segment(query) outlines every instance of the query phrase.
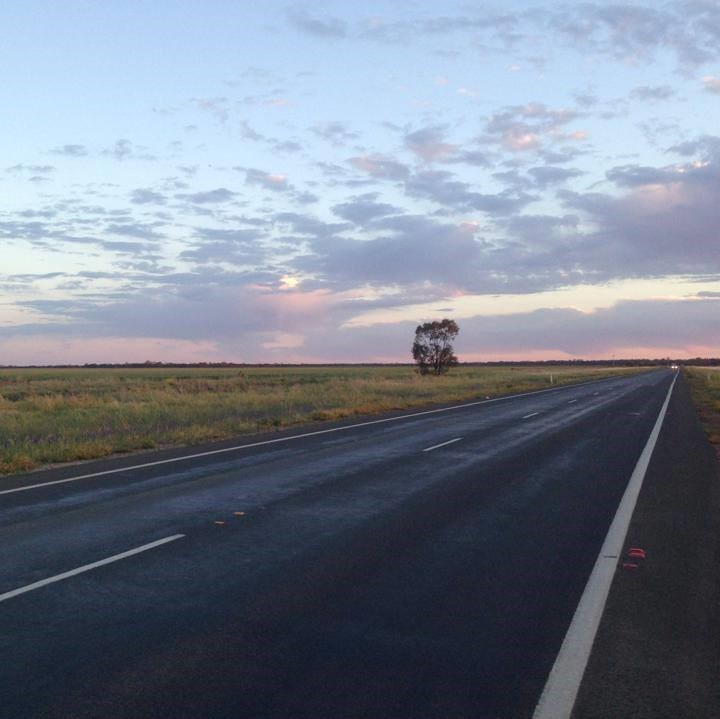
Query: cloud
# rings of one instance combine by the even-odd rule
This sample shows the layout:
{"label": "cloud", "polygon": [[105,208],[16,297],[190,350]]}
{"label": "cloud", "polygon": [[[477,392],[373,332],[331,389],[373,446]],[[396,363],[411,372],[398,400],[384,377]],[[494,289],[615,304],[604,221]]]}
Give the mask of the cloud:
{"label": "cloud", "polygon": [[303,145],[298,142],[290,140],[286,140],[284,141],[280,141],[273,144],[273,149],[279,152],[286,153],[294,153],[299,152],[303,149]]}
{"label": "cloud", "polygon": [[351,228],[351,225],[344,223],[328,223],[311,216],[303,214],[291,212],[281,212],[274,215],[274,221],[276,225],[282,225],[289,226],[292,231],[300,235],[305,235],[325,239],[333,237],[338,233],[342,232]]}
{"label": "cloud", "polygon": [[115,142],[114,147],[102,151],[102,155],[114,157],[117,161],[122,161],[126,159],[132,159],[150,161],[156,161],[158,157],[146,152],[146,148],[135,145],[128,139],[120,139]]}
{"label": "cloud", "polygon": [[144,188],[139,188],[131,191],[131,202],[135,204],[165,204],[166,200],[166,197],[160,193]]}
{"label": "cloud", "polygon": [[677,93],[674,89],[667,85],[659,86],[640,86],[633,89],[630,94],[631,98],[643,101],[656,102],[670,99],[676,97]]}
{"label": "cloud", "polygon": [[311,132],[335,146],[342,146],[351,141],[359,138],[359,134],[350,130],[348,124],[340,121],[329,121],[331,122],[320,123],[315,125],[310,128]]}
{"label": "cloud", "polygon": [[718,77],[707,75],[702,78],[702,80],[705,90],[711,93],[716,94],[720,94],[720,78]]}
{"label": "cloud", "polygon": [[573,357],[609,356],[614,353],[619,357],[625,355],[638,356],[637,349],[656,356],[670,349],[684,355],[686,348],[698,345],[717,350],[720,346],[720,324],[716,319],[720,304],[717,299],[702,300],[654,300],[621,302],[609,308],[586,313],[571,309],[543,309],[525,314],[479,317],[460,322],[463,347],[478,357],[484,353],[520,356],[530,351],[543,351]]}
{"label": "cloud", "polygon": [[266,261],[267,257],[267,250],[263,244],[264,233],[256,229],[232,229],[198,228],[195,233],[199,240],[192,249],[183,251],[180,255],[181,259],[201,264],[218,263],[224,263],[241,266],[256,266]]}
{"label": "cloud", "polygon": [[577,239],[566,247],[561,263],[566,266],[574,265],[599,276],[616,277],[658,277],[670,275],[720,273],[720,254],[717,250],[717,228],[720,224],[720,185],[716,166],[702,165],[694,168],[691,164],[678,171],[638,167],[623,167],[607,174],[620,187],[629,187],[628,193],[619,197],[597,193],[578,194],[563,190],[559,193],[566,207],[582,212],[597,229]]}
{"label": "cloud", "polygon": [[233,192],[226,188],[222,187],[209,191],[186,194],[177,194],[175,198],[186,200],[194,204],[208,204],[223,203],[231,201],[237,196],[237,193]]}
{"label": "cloud", "polygon": [[498,282],[488,282],[488,273],[483,266],[487,247],[475,237],[477,226],[467,223],[455,224],[438,222],[419,215],[396,215],[375,218],[372,226],[377,235],[376,239],[357,240],[341,237],[334,233],[316,234],[309,242],[309,253],[297,256],[291,264],[301,274],[307,273],[324,280],[329,286],[343,290],[369,285],[379,287],[402,287],[405,294],[412,293],[412,288],[422,287],[425,299],[433,296],[444,297],[449,288],[487,286],[498,287]]}
{"label": "cloud", "polygon": [[570,179],[584,175],[582,171],[551,166],[540,166],[528,169],[528,174],[531,175],[536,186],[543,189],[551,185],[560,184]]}
{"label": "cloud", "polygon": [[215,117],[220,123],[226,123],[229,118],[231,112],[228,97],[222,97],[200,98],[192,98],[190,101],[196,108]]}
{"label": "cloud", "polygon": [[70,157],[83,157],[89,155],[86,146],[79,144],[66,144],[62,146],[54,148],[50,153]]}
{"label": "cloud", "polygon": [[117,235],[134,237],[147,240],[153,240],[162,239],[163,235],[158,233],[153,226],[139,223],[131,224],[109,224],[105,229],[106,232]]}
{"label": "cloud", "polygon": [[17,177],[21,176],[25,177],[31,182],[39,183],[49,181],[50,177],[56,172],[56,168],[51,165],[27,165],[22,163],[6,168],[6,172]]}
{"label": "cloud", "polygon": [[444,159],[455,153],[456,149],[454,145],[445,142],[444,139],[447,128],[444,126],[429,126],[410,133],[405,136],[405,143],[406,147],[426,162],[431,162]]}
{"label": "cloud", "polygon": [[116,142],[114,148],[110,150],[106,150],[103,154],[109,154],[113,156],[118,160],[122,160],[132,155],[132,143],[126,139],[121,139]]}
{"label": "cloud", "polygon": [[346,37],[348,31],[346,22],[337,18],[328,16],[323,18],[313,16],[303,9],[290,9],[286,11],[286,15],[291,26],[303,33],[316,37],[329,39]]}
{"label": "cloud", "polygon": [[526,105],[507,107],[491,116],[485,127],[485,142],[499,142],[504,149],[517,152],[538,149],[544,139],[549,138],[555,141],[567,139],[568,135],[561,129],[579,116],[576,111],[567,109],[552,109],[541,103],[530,103]]}
{"label": "cloud", "polygon": [[277,174],[271,174],[258,169],[249,168],[244,170],[246,174],[246,184],[259,186],[277,192],[282,192],[287,191],[290,187],[286,176]]}
{"label": "cloud", "polygon": [[437,203],[455,211],[479,210],[491,214],[506,214],[519,211],[536,198],[526,194],[512,190],[494,194],[483,194],[471,190],[469,184],[455,179],[453,173],[442,171],[426,171],[417,173],[406,181],[405,186],[408,196],[424,199],[430,199]]}
{"label": "cloud", "polygon": [[403,214],[403,210],[390,204],[375,202],[380,195],[377,193],[368,193],[351,199],[346,202],[337,204],[332,207],[333,213],[345,220],[352,222],[360,226],[367,226],[379,218],[385,217],[389,215],[396,215]]}
{"label": "cloud", "polygon": [[365,155],[351,158],[347,161],[356,168],[377,179],[400,180],[406,179],[410,175],[410,170],[406,165],[387,157],[377,154],[372,155]]}
{"label": "cloud", "polygon": [[695,139],[678,144],[668,148],[668,152],[673,152],[683,156],[693,156],[698,155],[716,162],[720,161],[720,136],[703,135]]}

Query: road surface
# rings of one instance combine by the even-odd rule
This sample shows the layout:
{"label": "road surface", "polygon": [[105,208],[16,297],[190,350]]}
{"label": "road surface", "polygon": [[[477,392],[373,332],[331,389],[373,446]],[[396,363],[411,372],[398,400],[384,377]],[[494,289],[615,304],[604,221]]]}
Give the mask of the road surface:
{"label": "road surface", "polygon": [[674,373],[661,370],[505,399],[325,431],[246,441],[252,446],[182,459],[182,451],[88,464],[4,480],[0,487],[0,717],[348,718],[531,717],[621,497],[665,399]]}

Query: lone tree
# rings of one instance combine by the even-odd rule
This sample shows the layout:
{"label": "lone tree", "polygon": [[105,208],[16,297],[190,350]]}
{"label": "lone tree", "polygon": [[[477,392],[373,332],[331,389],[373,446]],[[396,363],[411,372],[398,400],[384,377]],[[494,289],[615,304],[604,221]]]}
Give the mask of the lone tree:
{"label": "lone tree", "polygon": [[448,319],[439,321],[428,322],[418,326],[415,332],[415,338],[412,348],[412,355],[418,366],[419,371],[422,375],[431,373],[438,375],[445,373],[453,366],[457,365],[458,361],[453,352],[452,342],[459,332],[459,328],[455,321]]}

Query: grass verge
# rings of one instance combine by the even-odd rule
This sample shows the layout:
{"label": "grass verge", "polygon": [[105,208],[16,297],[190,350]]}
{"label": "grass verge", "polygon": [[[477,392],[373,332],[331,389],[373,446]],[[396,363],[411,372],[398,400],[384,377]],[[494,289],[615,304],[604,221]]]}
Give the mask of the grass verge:
{"label": "grass verge", "polygon": [[714,447],[717,455],[720,460],[720,367],[687,367],[682,370],[689,383],[693,400],[695,404],[701,421],[707,433],[709,440]]}
{"label": "grass verge", "polygon": [[312,367],[202,368],[178,369],[0,369],[0,475],[28,471],[46,465],[90,459],[146,449],[203,443],[239,435],[346,417],[546,388],[555,384],[581,382],[637,369],[537,366],[499,367],[461,366],[442,377],[420,376],[407,366],[353,367]]}

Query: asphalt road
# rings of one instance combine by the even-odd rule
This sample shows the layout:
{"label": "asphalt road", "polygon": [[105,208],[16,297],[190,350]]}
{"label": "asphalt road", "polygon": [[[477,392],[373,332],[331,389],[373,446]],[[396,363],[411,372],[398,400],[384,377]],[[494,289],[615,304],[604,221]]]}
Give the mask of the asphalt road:
{"label": "asphalt road", "polygon": [[[0,716],[9,717],[325,718],[530,717],[626,485],[664,401],[674,373],[661,371],[292,438],[276,435],[270,443],[133,469],[128,466],[158,461],[152,456],[88,464],[5,480],[0,486]],[[105,474],[44,486],[35,485],[110,470]],[[161,461],[181,455],[176,451],[157,455]]]}

